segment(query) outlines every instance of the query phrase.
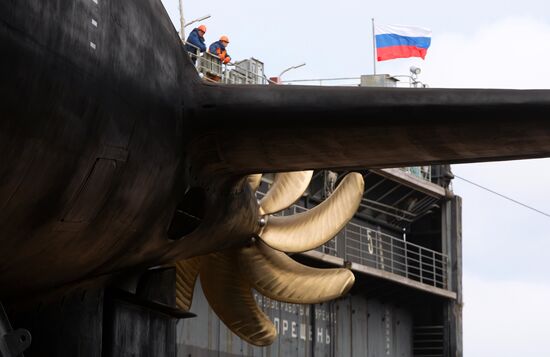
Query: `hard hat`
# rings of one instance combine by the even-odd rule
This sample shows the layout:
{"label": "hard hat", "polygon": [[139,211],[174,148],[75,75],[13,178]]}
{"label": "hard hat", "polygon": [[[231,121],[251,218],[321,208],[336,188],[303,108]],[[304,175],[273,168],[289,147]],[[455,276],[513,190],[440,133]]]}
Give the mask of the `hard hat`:
{"label": "hard hat", "polygon": [[227,36],[225,35],[224,35],[220,37],[220,41],[226,42],[229,43],[229,40]]}
{"label": "hard hat", "polygon": [[207,28],[206,27],[205,25],[200,25],[199,27],[198,25],[198,30],[202,31],[202,32],[206,33]]}

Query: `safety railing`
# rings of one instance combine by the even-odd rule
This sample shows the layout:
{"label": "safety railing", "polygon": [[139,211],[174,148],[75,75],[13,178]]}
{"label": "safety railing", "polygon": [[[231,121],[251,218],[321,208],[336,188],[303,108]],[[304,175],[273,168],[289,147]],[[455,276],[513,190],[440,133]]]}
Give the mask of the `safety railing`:
{"label": "safety railing", "polygon": [[381,270],[405,277],[432,286],[447,289],[447,256],[443,254],[406,241],[402,239],[385,233],[352,223],[348,223],[344,229],[345,255],[346,260]]}
{"label": "safety railing", "polygon": [[[350,221],[336,237],[315,250],[326,254],[339,257],[347,261],[395,274],[428,285],[444,289],[448,289],[447,280],[447,268],[448,256],[439,252],[408,242],[402,238],[398,237],[351,222]],[[307,211],[307,208],[295,204],[278,214],[283,216],[292,215]]]}
{"label": "safety railing", "polygon": [[194,64],[199,74],[204,80],[212,82],[230,84],[268,84],[269,81],[263,73],[259,73],[247,70],[246,68],[238,63],[233,63],[223,64],[219,57],[208,52],[201,53],[199,48],[189,43],[184,43],[185,46],[188,46],[194,49],[194,51],[187,51]]}
{"label": "safety railing", "polygon": [[[291,85],[295,84],[300,85],[327,86],[325,85],[336,86],[350,86],[355,87],[361,85],[361,77],[337,77],[335,78],[325,78],[307,79],[303,79],[287,80],[281,82],[284,84]],[[411,76],[405,75],[395,75],[391,77],[394,79],[403,78],[407,78],[407,80],[397,80],[393,83],[394,87],[401,88],[414,88],[419,87],[420,82],[412,80]]]}
{"label": "safety railing", "polygon": [[330,78],[308,79],[302,79],[290,80],[282,81],[283,84],[292,85],[294,84],[299,85],[324,86],[328,85],[331,86],[351,86],[355,87],[360,85],[360,77],[340,77],[338,78]]}
{"label": "safety railing", "polygon": [[[273,82],[265,76],[264,72],[260,73],[250,71],[236,63],[223,64],[217,56],[207,52],[201,53],[198,47],[190,43],[184,42],[184,46],[189,46],[195,50],[187,52],[195,64],[197,70],[204,80],[229,84],[281,84]],[[328,84],[332,86],[359,86],[361,82],[361,77],[344,77],[342,78],[304,79],[283,81],[282,84],[318,85],[322,86]],[[398,75],[391,78],[396,79],[399,77],[406,77],[409,81],[404,81],[396,80],[394,84],[397,87],[404,87],[417,88],[420,83],[421,87],[425,87],[421,82],[409,75]]]}

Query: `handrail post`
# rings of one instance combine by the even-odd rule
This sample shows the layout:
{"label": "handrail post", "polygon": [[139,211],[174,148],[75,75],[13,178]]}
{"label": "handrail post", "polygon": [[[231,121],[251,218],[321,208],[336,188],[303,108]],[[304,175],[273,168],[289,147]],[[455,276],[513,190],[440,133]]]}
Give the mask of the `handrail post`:
{"label": "handrail post", "polygon": [[445,289],[449,289],[449,280],[448,278],[449,270],[448,268],[449,260],[447,255],[445,255],[445,259],[444,268],[445,269],[444,273],[442,272],[444,279],[444,287]]}
{"label": "handrail post", "polygon": [[435,260],[435,251],[432,251],[432,255],[433,271],[433,282],[435,287],[437,287],[437,279],[438,279],[436,275],[436,268],[435,270],[436,265]]}
{"label": "handrail post", "polygon": [[405,276],[407,279],[409,275],[408,262],[408,242],[404,241],[404,246],[405,264]]}
{"label": "handrail post", "polygon": [[[344,230],[343,243],[343,248],[342,257],[344,260],[345,261],[351,261],[351,259],[348,259],[347,244],[348,237],[347,234],[347,230],[345,226]],[[338,251],[336,254],[338,255]]]}
{"label": "handrail post", "polygon": [[394,238],[390,236],[390,270],[393,274],[394,270],[394,247],[393,242]]}
{"label": "handrail post", "polygon": [[[365,261],[364,256],[364,250],[365,252],[364,245],[364,237],[366,237],[367,241],[367,245],[368,243],[368,235],[366,236],[363,235],[363,227],[360,227],[359,230],[359,247],[360,263],[364,265],[365,265],[364,262]],[[368,249],[368,248],[369,247],[365,248]]]}
{"label": "handrail post", "polygon": [[423,283],[423,270],[422,253],[422,249],[420,246],[419,251],[419,268],[420,278],[420,282]]}
{"label": "handrail post", "polygon": [[380,259],[379,255],[380,255],[379,251],[380,243],[378,237],[378,233],[376,232],[375,236],[374,234],[373,245],[373,250],[375,254],[375,268],[378,269],[379,269],[379,259]]}

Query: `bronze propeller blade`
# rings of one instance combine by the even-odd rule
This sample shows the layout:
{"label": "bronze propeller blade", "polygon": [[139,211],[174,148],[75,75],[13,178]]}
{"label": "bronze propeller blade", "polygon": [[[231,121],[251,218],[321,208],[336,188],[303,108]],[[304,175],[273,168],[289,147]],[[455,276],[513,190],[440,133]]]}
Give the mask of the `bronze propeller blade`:
{"label": "bronze propeller blade", "polygon": [[178,307],[183,310],[188,311],[191,306],[194,288],[199,271],[201,258],[198,257],[176,262],[176,302]]}
{"label": "bronze propeller blade", "polygon": [[364,188],[364,182],[362,176],[357,173],[349,173],[342,181],[330,197],[314,208],[308,211],[290,216],[279,217],[271,215],[268,219],[267,224],[259,234],[263,242],[275,249],[286,252],[301,252],[313,249],[323,244],[334,237],[347,223],[353,216],[361,200]]}
{"label": "bronze propeller blade", "polygon": [[260,202],[260,214],[270,214],[278,212],[292,205],[304,192],[307,189],[314,171],[298,171],[296,172],[276,173],[273,184],[267,193]]}
{"label": "bronze propeller blade", "polygon": [[202,263],[200,273],[201,284],[206,297],[211,307],[228,328],[240,337],[250,343],[259,346],[271,345],[277,335],[275,328],[267,316],[258,307],[252,293],[251,287],[246,278],[240,275],[236,253],[233,251],[210,254]]}
{"label": "bronze propeller blade", "polygon": [[242,249],[238,253],[241,270],[253,287],[263,295],[279,301],[302,304],[314,304],[334,299],[343,295],[351,288],[355,280],[353,273],[347,269],[319,269],[306,266],[297,262],[283,253],[273,249],[258,241]]}

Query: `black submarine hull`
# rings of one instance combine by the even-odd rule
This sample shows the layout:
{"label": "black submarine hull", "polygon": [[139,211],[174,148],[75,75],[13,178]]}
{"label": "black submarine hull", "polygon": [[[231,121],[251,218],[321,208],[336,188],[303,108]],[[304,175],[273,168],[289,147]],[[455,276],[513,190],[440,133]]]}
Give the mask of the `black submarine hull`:
{"label": "black submarine hull", "polygon": [[183,68],[186,58],[175,31],[160,1],[90,1],[1,1],[0,6],[1,72],[0,174],[0,298],[46,289],[134,266],[157,265],[160,256],[168,254],[177,245],[165,237],[178,201],[187,189],[184,172],[183,98],[186,86]]}

